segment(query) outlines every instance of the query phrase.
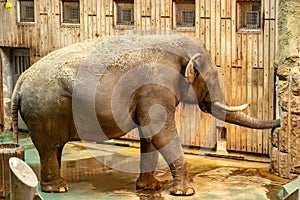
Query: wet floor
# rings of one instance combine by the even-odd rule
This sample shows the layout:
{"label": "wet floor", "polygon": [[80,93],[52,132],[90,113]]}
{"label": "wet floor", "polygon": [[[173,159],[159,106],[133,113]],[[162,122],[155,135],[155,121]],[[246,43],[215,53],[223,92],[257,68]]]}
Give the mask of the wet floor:
{"label": "wet floor", "polygon": [[[103,144],[96,144],[77,142],[71,142],[66,145],[63,153],[62,174],[67,181],[70,189],[67,193],[57,194],[39,192],[45,200],[60,199],[58,200],[91,199],[128,199],[151,200],[184,199],[181,197],[176,197],[169,195],[168,189],[170,188],[172,181],[171,175],[162,158],[156,173],[156,177],[162,182],[162,189],[156,192],[152,191],[135,191],[135,182],[138,176],[139,160],[139,149]],[[237,200],[262,200],[269,199],[274,200],[279,199],[277,195],[278,191],[288,180],[279,178],[268,171],[269,163],[262,163],[195,155],[186,155],[189,165],[189,175],[191,183],[196,191],[194,196],[183,198],[188,200],[192,199]],[[39,155],[26,134],[22,134],[20,142],[25,148],[25,160],[34,170],[39,177]],[[5,138],[1,137],[0,143],[7,141],[10,136]]]}

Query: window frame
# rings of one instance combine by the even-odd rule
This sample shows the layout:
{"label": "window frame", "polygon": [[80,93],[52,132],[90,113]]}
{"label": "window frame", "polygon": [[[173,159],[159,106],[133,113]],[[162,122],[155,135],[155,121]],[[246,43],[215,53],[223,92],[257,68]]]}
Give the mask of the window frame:
{"label": "window frame", "polygon": [[[34,0],[18,0],[17,3],[17,24],[20,25],[34,25],[36,21],[36,8]],[[21,12],[22,8],[21,10],[21,2],[33,2],[33,21],[22,21]]]}
{"label": "window frame", "polygon": [[[135,2],[134,0],[115,0],[113,1],[114,15],[114,26],[115,28],[126,29],[130,29],[134,28],[136,23],[135,20],[135,8],[134,10],[135,4],[134,6]],[[122,14],[120,18],[119,13],[125,10],[131,10],[131,21],[130,23],[122,22],[123,15]],[[129,8],[125,8],[121,9],[121,11],[119,11],[119,7],[118,4],[128,4],[132,6],[129,6],[127,7]],[[121,21],[119,21],[120,19],[121,17]],[[129,7],[131,7],[130,9]]]}
{"label": "window frame", "polygon": [[[64,26],[71,26],[78,27],[80,26],[81,18],[80,20],[81,16],[81,11],[80,13],[81,9],[80,0],[62,0],[60,1],[60,5],[61,25]],[[64,3],[66,2],[74,2],[78,3],[78,23],[77,21],[73,23],[69,21],[66,22],[64,16]]]}
{"label": "window frame", "polygon": [[[260,0],[247,1],[243,0],[236,0],[236,31],[239,33],[249,32],[252,33],[261,33],[261,32],[263,29],[263,20],[262,1]],[[247,28],[247,22],[246,24],[247,16],[246,18],[248,12],[254,12],[258,13],[258,27],[256,28]],[[240,4],[252,4],[252,6],[255,4],[259,4],[259,9],[257,10],[247,10],[241,11],[242,7],[241,7],[242,5]],[[242,25],[243,22],[241,21],[244,21],[244,25]],[[243,14],[244,12],[244,16],[242,16]]]}
{"label": "window frame", "polygon": [[[175,30],[184,31],[195,31],[196,27],[196,14],[197,16],[196,7],[196,1],[192,0],[182,1],[178,2],[180,1],[173,0],[173,27]],[[187,5],[194,5],[194,9],[183,9],[179,10],[180,13],[181,11],[181,21],[184,21],[183,16],[183,12],[189,12],[193,11],[194,13],[194,21],[193,25],[189,26],[190,25],[183,25],[185,24],[179,25],[177,22],[178,14],[178,4]]]}

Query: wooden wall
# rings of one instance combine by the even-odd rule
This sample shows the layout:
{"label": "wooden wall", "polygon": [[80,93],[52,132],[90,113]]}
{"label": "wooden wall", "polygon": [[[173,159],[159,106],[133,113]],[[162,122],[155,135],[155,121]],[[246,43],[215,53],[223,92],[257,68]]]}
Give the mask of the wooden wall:
{"label": "wooden wall", "polygon": [[[277,0],[261,0],[263,18],[261,31],[237,31],[237,9],[236,0],[195,0],[196,10],[196,23],[194,28],[174,28],[174,2],[170,0],[137,0],[134,5],[134,12],[135,24],[132,28],[143,30],[150,28],[157,28],[163,31],[167,29],[175,29],[180,32],[197,37],[210,53],[223,78],[228,104],[235,105],[248,103],[252,106],[246,110],[247,114],[260,119],[274,119],[274,64],[276,45]],[[114,8],[113,0],[80,0],[80,26],[69,26],[60,24],[60,1],[48,0],[35,0],[35,24],[17,24],[17,17],[16,0],[11,0],[13,7],[9,9],[4,7],[1,1],[0,6],[0,47],[23,47],[30,48],[32,63],[54,50],[85,39],[117,34],[125,29],[114,25]],[[223,124],[202,113],[194,106],[182,104],[179,108],[178,127],[184,144],[211,148],[215,146],[218,131],[215,126]],[[269,136],[270,130],[253,130],[226,124],[227,142],[227,149],[231,150],[269,154]]]}

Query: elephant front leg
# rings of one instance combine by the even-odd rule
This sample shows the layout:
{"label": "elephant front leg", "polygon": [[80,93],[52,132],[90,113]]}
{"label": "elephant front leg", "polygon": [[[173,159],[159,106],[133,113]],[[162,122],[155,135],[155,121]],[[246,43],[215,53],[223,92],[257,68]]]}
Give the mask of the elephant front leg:
{"label": "elephant front leg", "polygon": [[[171,140],[166,140],[166,141],[163,146],[159,149],[164,158],[168,164],[171,171],[171,173],[173,177],[173,184],[170,190],[170,194],[177,196],[189,196],[194,194],[195,192],[192,186],[190,185],[187,173],[187,163],[181,145],[180,140],[177,134],[176,134],[174,138]],[[161,145],[161,142],[157,142],[160,143],[157,145]]]}
{"label": "elephant front leg", "polygon": [[172,163],[170,164],[169,165],[173,178],[174,178],[172,188],[171,186],[170,192],[172,195],[179,196],[189,196],[194,194],[195,192],[193,188],[189,183],[188,181],[187,170],[187,164],[185,160],[184,156],[182,156]]}
{"label": "elephant front leg", "polygon": [[[174,116],[175,109],[168,109],[174,111],[165,114],[161,114],[160,110],[151,113],[151,120],[150,118],[150,114],[148,114],[148,110],[142,107],[138,113],[140,128],[145,136],[151,139],[151,142],[156,149],[158,149],[161,154],[168,164],[170,168],[172,175],[174,179],[173,186],[170,191],[172,195],[179,195],[186,196],[193,195],[195,192],[193,188],[189,185],[187,174],[187,165],[181,145],[179,137],[177,133],[175,122],[175,114]],[[142,157],[142,159],[150,159],[150,155],[149,157]],[[163,119],[165,115],[167,118]]]}
{"label": "elephant front leg", "polygon": [[151,142],[147,141],[147,140],[142,134],[140,129],[140,147],[141,151],[140,158],[140,175],[136,183],[136,189],[142,189],[159,190],[161,187],[159,182],[154,176],[154,172],[157,164],[158,158],[158,151],[153,145]]}

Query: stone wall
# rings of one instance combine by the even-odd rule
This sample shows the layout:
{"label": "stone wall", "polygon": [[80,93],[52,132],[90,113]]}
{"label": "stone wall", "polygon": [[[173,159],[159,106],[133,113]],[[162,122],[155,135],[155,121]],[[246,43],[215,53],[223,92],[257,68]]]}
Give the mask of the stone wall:
{"label": "stone wall", "polygon": [[278,86],[279,104],[281,108],[281,127],[273,132],[271,136],[271,170],[272,170],[282,177],[289,178],[293,178],[295,175],[300,174],[300,71],[299,58],[300,36],[300,0],[279,0],[278,21],[278,43],[276,63],[277,63],[277,76],[279,77]]}

